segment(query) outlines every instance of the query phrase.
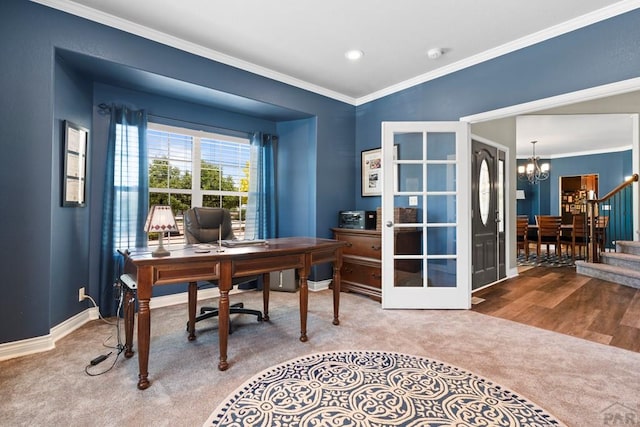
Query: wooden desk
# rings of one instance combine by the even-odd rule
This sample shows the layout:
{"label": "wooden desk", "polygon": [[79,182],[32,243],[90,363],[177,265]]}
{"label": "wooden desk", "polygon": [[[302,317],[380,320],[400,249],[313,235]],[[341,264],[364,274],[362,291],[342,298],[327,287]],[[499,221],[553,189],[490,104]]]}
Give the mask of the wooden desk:
{"label": "wooden desk", "polygon": [[[128,253],[121,251],[128,262],[124,265],[133,265],[137,279],[138,319],[139,375],[138,389],[149,388],[148,369],[150,338],[150,311],[149,306],[153,286],[174,283],[189,283],[189,338],[194,339],[197,281],[217,279],[220,293],[219,306],[219,324],[218,328],[220,352],[218,368],[223,371],[228,368],[227,355],[227,345],[229,326],[229,292],[232,287],[232,278],[263,274],[265,281],[263,289],[264,319],[268,321],[269,272],[296,268],[300,279],[299,294],[301,334],[300,341],[307,342],[308,276],[312,265],[333,262],[333,325],[339,325],[340,272],[344,242],[328,239],[294,237],[268,240],[266,245],[254,245],[230,248],[224,247],[219,252],[216,246],[207,253],[197,253],[198,245],[189,245],[180,248],[170,247],[171,256],[153,258],[149,251]],[[125,287],[124,312],[126,342],[125,347],[125,357],[133,357],[134,290]]]}

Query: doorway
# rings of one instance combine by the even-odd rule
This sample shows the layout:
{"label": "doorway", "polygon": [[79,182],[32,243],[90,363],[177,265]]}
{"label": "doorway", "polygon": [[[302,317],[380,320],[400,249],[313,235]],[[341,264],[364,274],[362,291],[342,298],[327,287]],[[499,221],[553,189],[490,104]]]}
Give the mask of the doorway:
{"label": "doorway", "polygon": [[[499,142],[512,150],[509,158],[508,177],[507,182],[513,183],[516,177],[515,158],[516,116],[524,114],[540,113],[551,114],[582,114],[598,112],[603,113],[623,113],[631,111],[635,113],[637,109],[637,100],[640,95],[640,78],[635,78],[614,83],[554,96],[462,117],[459,119],[471,124],[472,134],[483,136]],[[636,171],[640,169],[640,122],[636,113],[632,133],[632,170]],[[507,218],[507,234],[506,238],[507,246],[515,248],[515,235],[516,231],[515,220],[516,213],[513,209]],[[633,208],[634,230],[640,230],[640,186],[635,186]],[[518,275],[516,251],[512,249],[509,256],[507,266],[507,277],[513,277]],[[511,185],[507,196],[509,207],[515,207],[515,186]],[[600,103],[601,97],[605,102]]]}
{"label": "doorway", "polygon": [[559,211],[562,217],[562,224],[571,224],[573,220],[573,215],[586,213],[586,201],[597,197],[598,193],[598,174],[586,174],[588,175],[566,176],[560,177],[560,190]]}
{"label": "doorway", "polygon": [[505,229],[504,224],[505,200],[504,196],[505,172],[505,153],[496,147],[472,138],[472,267],[472,289],[474,290],[498,281],[506,276],[505,259]]}

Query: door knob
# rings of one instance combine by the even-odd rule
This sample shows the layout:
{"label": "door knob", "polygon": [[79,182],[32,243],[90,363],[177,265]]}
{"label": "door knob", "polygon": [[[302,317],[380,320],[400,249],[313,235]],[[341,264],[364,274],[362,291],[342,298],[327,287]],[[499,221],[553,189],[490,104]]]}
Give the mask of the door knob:
{"label": "door knob", "polygon": [[394,225],[392,221],[387,221],[386,224],[387,227],[392,227]]}

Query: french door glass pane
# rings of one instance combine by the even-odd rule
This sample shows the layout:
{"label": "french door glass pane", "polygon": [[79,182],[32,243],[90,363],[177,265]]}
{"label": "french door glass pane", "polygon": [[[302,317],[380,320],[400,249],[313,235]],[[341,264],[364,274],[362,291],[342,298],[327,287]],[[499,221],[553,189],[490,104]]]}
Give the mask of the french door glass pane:
{"label": "french door glass pane", "polygon": [[427,191],[434,192],[450,191],[455,191],[456,179],[456,164],[429,164],[427,167]]}
{"label": "french door glass pane", "polygon": [[431,259],[427,261],[428,280],[426,285],[429,287],[456,287],[456,277],[457,259]]}

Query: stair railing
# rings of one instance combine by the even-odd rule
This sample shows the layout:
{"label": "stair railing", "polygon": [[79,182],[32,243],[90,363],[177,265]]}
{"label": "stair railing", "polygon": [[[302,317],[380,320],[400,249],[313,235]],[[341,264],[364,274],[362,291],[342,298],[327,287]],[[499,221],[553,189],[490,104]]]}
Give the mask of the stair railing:
{"label": "stair railing", "polygon": [[587,200],[588,207],[587,211],[588,221],[588,241],[590,242],[589,261],[596,263],[600,261],[600,253],[607,251],[617,251],[615,241],[633,240],[633,183],[640,181],[637,173],[627,179],[602,198],[591,198]]}

